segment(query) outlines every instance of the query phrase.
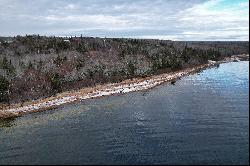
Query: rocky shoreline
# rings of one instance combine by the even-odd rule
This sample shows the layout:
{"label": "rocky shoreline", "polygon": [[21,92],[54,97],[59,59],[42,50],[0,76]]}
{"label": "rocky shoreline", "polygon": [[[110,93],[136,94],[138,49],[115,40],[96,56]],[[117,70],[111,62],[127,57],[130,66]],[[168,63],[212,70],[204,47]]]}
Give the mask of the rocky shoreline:
{"label": "rocky shoreline", "polygon": [[120,94],[137,91],[148,89],[152,88],[166,82],[173,82],[177,79],[192,73],[198,72],[207,68],[215,66],[221,63],[231,62],[234,61],[249,60],[249,55],[236,55],[238,56],[233,56],[229,58],[223,59],[225,60],[214,62],[216,61],[210,61],[206,64],[201,65],[174,72],[163,74],[152,76],[145,78],[136,78],[132,80],[127,80],[117,83],[102,85],[90,88],[84,88],[80,90],[76,91],[65,92],[49,98],[23,103],[14,104],[8,107],[3,108],[0,112],[0,119],[15,117],[34,112],[42,111],[47,110],[58,107],[62,105],[87,99],[94,98],[116,94]]}

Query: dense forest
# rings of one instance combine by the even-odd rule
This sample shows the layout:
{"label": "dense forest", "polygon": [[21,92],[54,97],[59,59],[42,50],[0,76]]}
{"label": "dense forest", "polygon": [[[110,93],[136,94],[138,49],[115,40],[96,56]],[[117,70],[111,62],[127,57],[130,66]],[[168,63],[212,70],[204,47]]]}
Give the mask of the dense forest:
{"label": "dense forest", "polygon": [[126,79],[131,79],[135,77],[144,77],[155,74],[177,70],[205,63],[209,60],[219,60],[227,56],[242,54],[249,54],[249,41],[238,42],[220,41],[216,42],[202,41],[177,41],[163,40],[143,39],[109,38],[75,37],[48,37],[36,35],[25,35],[27,36],[4,37],[0,37],[0,103],[6,103],[21,102],[51,96],[59,92],[100,84],[112,82],[119,82]]}

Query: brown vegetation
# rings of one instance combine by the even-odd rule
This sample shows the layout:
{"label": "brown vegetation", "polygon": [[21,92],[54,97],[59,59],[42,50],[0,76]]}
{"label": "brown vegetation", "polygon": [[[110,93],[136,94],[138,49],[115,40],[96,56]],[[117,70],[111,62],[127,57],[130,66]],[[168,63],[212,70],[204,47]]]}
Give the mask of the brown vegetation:
{"label": "brown vegetation", "polygon": [[8,38],[8,43],[6,38],[0,38],[0,81],[1,85],[0,92],[0,102],[8,104],[27,101],[52,96],[60,92],[79,89],[85,87],[91,87],[99,84],[120,82],[124,80],[139,77],[143,78],[151,75],[170,72],[206,63],[210,60],[220,60],[235,54],[249,54],[249,48],[248,42],[191,42],[155,40],[131,39],[94,38],[74,37],[65,38],[59,37],[28,36]]}

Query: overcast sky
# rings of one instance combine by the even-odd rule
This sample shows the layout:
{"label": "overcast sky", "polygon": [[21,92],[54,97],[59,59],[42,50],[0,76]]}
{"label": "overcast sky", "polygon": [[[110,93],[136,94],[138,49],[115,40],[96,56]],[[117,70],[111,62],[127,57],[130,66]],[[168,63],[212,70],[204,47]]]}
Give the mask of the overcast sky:
{"label": "overcast sky", "polygon": [[160,39],[181,40],[249,40],[249,0],[0,0],[0,36],[34,34],[64,36],[71,35],[73,36],[83,34],[83,36],[112,37],[154,38]]}

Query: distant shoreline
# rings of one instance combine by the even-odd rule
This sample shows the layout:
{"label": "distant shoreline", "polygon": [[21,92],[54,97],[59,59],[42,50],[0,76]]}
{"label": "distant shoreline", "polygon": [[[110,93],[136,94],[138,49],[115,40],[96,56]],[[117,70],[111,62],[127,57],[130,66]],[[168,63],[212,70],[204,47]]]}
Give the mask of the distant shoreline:
{"label": "distant shoreline", "polygon": [[194,67],[187,68],[179,71],[157,75],[152,76],[144,78],[137,78],[130,80],[125,80],[119,83],[107,84],[95,86],[96,87],[85,88],[75,91],[64,92],[56,95],[56,96],[38,100],[23,103],[13,104],[0,110],[0,119],[16,117],[29,113],[38,112],[51,109],[56,108],[62,105],[83,100],[85,99],[96,98],[116,94],[120,94],[148,89],[149,89],[167,82],[173,81],[184,76],[201,71],[202,70],[215,66],[219,64],[224,63],[235,61],[245,60],[249,60],[249,55],[235,55],[227,58],[221,61],[210,61],[206,64],[199,65]]}

